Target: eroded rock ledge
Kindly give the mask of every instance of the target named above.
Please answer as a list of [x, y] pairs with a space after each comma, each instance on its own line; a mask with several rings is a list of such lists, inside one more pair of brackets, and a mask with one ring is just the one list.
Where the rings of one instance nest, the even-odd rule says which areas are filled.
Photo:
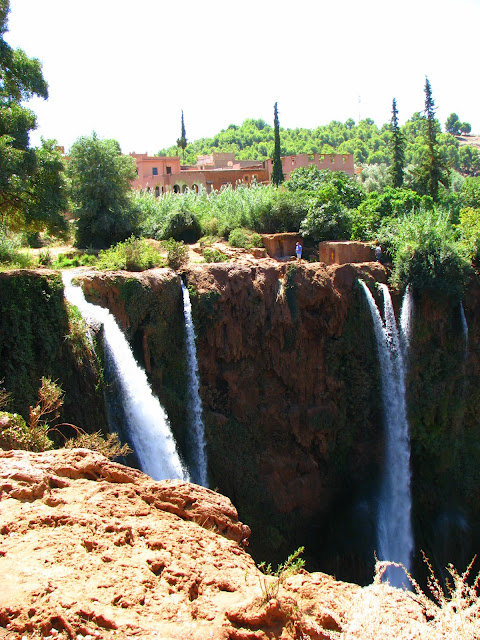
[[[89, 450], [77, 449], [35, 453], [20, 451], [0, 451], [0, 638], [100, 638], [155, 638], [163, 640], [266, 640], [270, 638], [322, 640], [363, 637], [365, 612], [375, 606], [375, 624], [388, 623], [394, 637], [406, 637], [415, 624], [418, 629], [426, 623], [420, 607], [406, 593], [378, 585], [364, 589], [352, 584], [342, 583], [322, 573], [310, 574], [303, 570], [283, 581], [275, 597], [265, 601], [265, 587], [276, 580], [262, 575], [244, 548], [250, 529], [238, 521], [237, 512], [229, 500], [216, 492], [181, 481], [156, 482], [139, 471], [112, 462]], [[360, 612], [360, 621], [349, 619]]]

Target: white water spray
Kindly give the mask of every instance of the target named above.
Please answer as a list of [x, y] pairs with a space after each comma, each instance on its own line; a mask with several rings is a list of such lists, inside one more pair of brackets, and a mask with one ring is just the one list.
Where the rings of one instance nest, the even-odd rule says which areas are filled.
[[185, 322], [187, 341], [186, 340], [189, 378], [189, 400], [191, 419], [191, 445], [194, 456], [194, 463], [191, 469], [192, 481], [208, 488], [205, 430], [202, 415], [202, 404], [199, 392], [199, 381], [198, 364], [195, 340], [195, 333], [192, 316], [190, 296], [187, 287], [182, 283], [182, 290]]
[[466, 318], [464, 309], [463, 304], [464, 303], [460, 302], [460, 310], [461, 316], [462, 326], [465, 342], [465, 359], [468, 355], [468, 343], [469, 337], [468, 326]]
[[410, 285], [407, 285], [404, 295], [401, 308], [400, 317], [400, 332], [402, 348], [402, 354], [405, 362], [408, 355], [408, 352], [413, 323], [413, 317], [414, 305], [413, 296]]
[[72, 273], [63, 272], [64, 292], [67, 300], [78, 308], [87, 323], [103, 324], [106, 358], [114, 370], [121, 390], [123, 410], [127, 421], [128, 434], [140, 464], [142, 470], [155, 480], [172, 479], [181, 479], [188, 480], [188, 476], [181, 463], [165, 412], [157, 399], [153, 394], [144, 371], [139, 367], [124, 335], [108, 310], [87, 302], [80, 287], [72, 285]]
[[[382, 319], [372, 295], [365, 283], [360, 281], [366, 296], [373, 321], [379, 356], [382, 386], [383, 413], [385, 433], [385, 462], [378, 516], [378, 533], [379, 559], [401, 563], [409, 572], [413, 550], [413, 534], [411, 522], [410, 461], [410, 446], [405, 397], [405, 367], [393, 308], [387, 285], [379, 285], [384, 296], [385, 323]], [[392, 585], [400, 587], [406, 582], [404, 572], [391, 567], [386, 573], [386, 577]]]

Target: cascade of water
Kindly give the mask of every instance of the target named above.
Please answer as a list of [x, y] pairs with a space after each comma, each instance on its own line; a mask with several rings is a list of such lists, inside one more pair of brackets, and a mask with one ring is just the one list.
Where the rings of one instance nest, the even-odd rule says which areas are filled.
[[468, 354], [468, 336], [469, 338], [468, 326], [466, 318], [464, 309], [463, 304], [464, 303], [460, 302], [460, 309], [462, 325], [465, 341], [465, 356], [469, 355]]
[[129, 438], [137, 456], [142, 470], [156, 480], [171, 479], [181, 479], [188, 480], [188, 476], [181, 463], [165, 412], [157, 399], [153, 394], [144, 371], [139, 367], [124, 335], [108, 310], [87, 302], [80, 287], [72, 285], [72, 274], [64, 272], [63, 276], [65, 296], [70, 303], [76, 306], [86, 321], [103, 325], [106, 367], [112, 367], [120, 389], [123, 412], [126, 419]]
[[[413, 533], [411, 523], [410, 460], [410, 447], [405, 398], [405, 370], [398, 332], [388, 287], [380, 284], [384, 299], [385, 323], [382, 319], [374, 299], [366, 284], [360, 280], [367, 299], [373, 322], [379, 355], [382, 386], [382, 397], [385, 432], [385, 462], [378, 516], [378, 531], [379, 559], [402, 563], [406, 569], [410, 570], [413, 547]], [[401, 586], [406, 580], [403, 572], [392, 567], [385, 573], [387, 578], [393, 586]]]
[[187, 287], [182, 283], [182, 289], [186, 334], [186, 338], [189, 379], [189, 401], [191, 417], [191, 445], [194, 456], [194, 464], [191, 470], [192, 481], [205, 487], [208, 487], [205, 430], [202, 415], [202, 404], [199, 392], [199, 381], [198, 364], [195, 340], [195, 333], [191, 310], [191, 303], [189, 293]]
[[400, 319], [400, 332], [404, 360], [407, 358], [412, 328], [414, 305], [413, 297], [410, 285], [407, 285], [404, 295], [401, 308]]

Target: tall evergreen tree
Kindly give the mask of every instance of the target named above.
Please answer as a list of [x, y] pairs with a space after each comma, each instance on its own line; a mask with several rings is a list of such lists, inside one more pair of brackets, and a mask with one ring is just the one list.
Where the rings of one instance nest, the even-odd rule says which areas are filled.
[[274, 147], [273, 164], [271, 181], [275, 186], [279, 186], [284, 180], [284, 176], [282, 167], [281, 156], [279, 125], [277, 103], [275, 103], [274, 108]]
[[435, 104], [432, 95], [431, 86], [427, 76], [425, 82], [424, 132], [426, 141], [426, 147], [424, 155], [424, 159], [419, 168], [419, 181], [425, 192], [437, 201], [439, 185], [441, 182], [444, 186], [448, 186], [448, 174], [442, 165], [437, 138], [437, 133], [439, 130], [439, 125], [435, 117]]
[[184, 122], [183, 108], [181, 114], [181, 135], [179, 139], [177, 141], [177, 146], [182, 149], [182, 157], [184, 161], [185, 159], [185, 150], [187, 145], [186, 132]]
[[392, 102], [392, 115], [390, 127], [391, 133], [391, 141], [390, 143], [392, 159], [391, 165], [389, 170], [392, 180], [393, 186], [397, 188], [403, 187], [405, 159], [405, 139], [403, 134], [400, 129], [398, 121], [398, 112], [396, 104], [396, 99], [394, 98]]

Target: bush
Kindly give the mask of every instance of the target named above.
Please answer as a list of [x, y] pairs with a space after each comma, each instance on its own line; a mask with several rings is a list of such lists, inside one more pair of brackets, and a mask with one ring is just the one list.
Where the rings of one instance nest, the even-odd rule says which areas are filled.
[[189, 258], [189, 250], [188, 246], [185, 246], [183, 242], [178, 242], [171, 238], [164, 242], [163, 245], [167, 252], [167, 266], [174, 270], [178, 270], [188, 264]]
[[157, 251], [144, 239], [136, 238], [133, 236], [123, 242], [119, 242], [113, 247], [109, 249], [100, 251], [98, 258], [97, 268], [105, 270], [113, 270], [122, 269], [130, 271], [142, 271], [157, 266], [161, 264], [161, 258]]
[[69, 439], [65, 442], [65, 448], [83, 448], [91, 450], [101, 454], [110, 459], [114, 459], [120, 457], [124, 457], [133, 452], [128, 444], [121, 444], [117, 433], [109, 433], [106, 437], [100, 432], [96, 432], [92, 434], [81, 432], [75, 438]]
[[196, 216], [188, 210], [183, 209], [174, 212], [167, 216], [161, 231], [160, 238], [165, 240], [171, 238], [177, 241], [182, 241], [188, 243], [195, 243], [202, 235], [200, 225]]
[[217, 249], [204, 248], [203, 253], [203, 257], [206, 263], [216, 263], [228, 261], [229, 257]]
[[249, 241], [249, 237], [247, 231], [243, 229], [235, 229], [230, 232], [228, 239], [230, 246], [238, 248], [246, 248]]
[[92, 266], [96, 264], [97, 260], [97, 256], [92, 254], [85, 253], [79, 254], [72, 252], [65, 254], [59, 254], [55, 260], [52, 265], [54, 269], [59, 269], [74, 268], [80, 266]]
[[350, 212], [340, 204], [333, 202], [322, 204], [317, 202], [312, 205], [301, 225], [300, 232], [304, 237], [310, 238], [316, 242], [331, 240], [350, 240], [352, 229], [352, 222]]
[[470, 269], [470, 265], [465, 248], [456, 238], [448, 213], [441, 211], [422, 211], [416, 214], [410, 214], [394, 221], [388, 231], [383, 229], [381, 243], [387, 245], [393, 257], [393, 266], [392, 281], [396, 286], [405, 287], [409, 284], [415, 289], [440, 293], [461, 300]]
[[34, 260], [30, 254], [20, 251], [20, 242], [16, 237], [12, 237], [0, 232], [0, 265], [19, 268], [28, 268], [33, 266]]
[[254, 247], [263, 247], [263, 240], [260, 234], [244, 229], [237, 228], [231, 231], [229, 235], [228, 241], [230, 246], [238, 248], [244, 248], [248, 249]]

